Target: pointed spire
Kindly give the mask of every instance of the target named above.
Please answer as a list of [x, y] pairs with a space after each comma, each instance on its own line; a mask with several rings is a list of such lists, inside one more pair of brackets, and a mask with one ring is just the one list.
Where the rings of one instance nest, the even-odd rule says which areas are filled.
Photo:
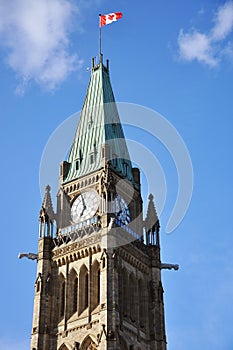
[[155, 244], [159, 245], [159, 235], [160, 225], [156, 209], [153, 200], [154, 198], [152, 194], [150, 194], [148, 198], [149, 200], [147, 214], [146, 218], [144, 222], [145, 224], [146, 234], [146, 238], [147, 244]]
[[[106, 67], [103, 62], [103, 55], [100, 53], [100, 60], [99, 64], [95, 64], [95, 59], [92, 60], [92, 68], [90, 80], [87, 92], [75, 136], [68, 159], [69, 164], [67, 173], [63, 177], [63, 182], [68, 182], [92, 172], [101, 169], [104, 161], [110, 160], [112, 169], [121, 176], [126, 178], [132, 183], [134, 183], [130, 158], [118, 112], [109, 76], [109, 63], [107, 60]], [[107, 159], [105, 150], [107, 145], [109, 149], [109, 158]]]

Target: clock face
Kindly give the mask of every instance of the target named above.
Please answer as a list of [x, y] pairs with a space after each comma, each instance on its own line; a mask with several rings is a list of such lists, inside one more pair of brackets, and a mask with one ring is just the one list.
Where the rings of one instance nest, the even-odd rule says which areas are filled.
[[123, 198], [119, 195], [117, 195], [115, 199], [115, 208], [116, 212], [115, 212], [117, 219], [119, 219], [123, 224], [127, 224], [129, 223], [131, 219], [130, 216], [130, 212], [128, 208], [127, 204]]
[[99, 206], [100, 200], [98, 193], [94, 190], [90, 190], [86, 192], [84, 192], [77, 197], [74, 202], [71, 208], [71, 217], [73, 222], [77, 223], [92, 218], [95, 214]]

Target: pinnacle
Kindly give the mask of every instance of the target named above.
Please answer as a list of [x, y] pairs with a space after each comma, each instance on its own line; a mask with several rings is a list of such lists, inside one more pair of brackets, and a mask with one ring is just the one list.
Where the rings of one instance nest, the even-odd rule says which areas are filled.
[[46, 190], [42, 206], [45, 210], [51, 219], [55, 218], [54, 217], [54, 214], [52, 201], [50, 192], [51, 188], [48, 184], [45, 189]]
[[154, 203], [153, 199], [154, 197], [151, 193], [148, 198], [149, 200], [148, 208], [147, 211], [147, 215], [145, 221], [145, 222], [147, 229], [155, 229], [159, 227], [159, 221], [156, 209]]

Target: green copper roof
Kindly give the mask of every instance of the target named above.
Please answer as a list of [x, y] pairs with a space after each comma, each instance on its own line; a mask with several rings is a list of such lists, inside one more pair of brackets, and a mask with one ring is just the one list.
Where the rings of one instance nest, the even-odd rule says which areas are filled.
[[110, 152], [110, 159], [112, 169], [133, 183], [132, 167], [123, 131], [113, 93], [110, 81], [108, 68], [103, 65], [101, 55], [99, 64], [92, 67], [92, 71], [88, 88], [84, 103], [75, 136], [68, 159], [69, 166], [69, 170], [63, 182], [68, 182], [100, 169], [103, 165], [102, 159], [103, 155], [102, 149], [106, 144]]

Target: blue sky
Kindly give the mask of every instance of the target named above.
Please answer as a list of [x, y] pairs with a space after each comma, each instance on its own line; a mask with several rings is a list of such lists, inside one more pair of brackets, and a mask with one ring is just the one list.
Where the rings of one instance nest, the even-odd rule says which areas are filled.
[[[98, 14], [119, 11], [123, 11], [123, 18], [118, 22], [103, 28], [103, 56], [110, 59], [111, 80], [117, 101], [135, 103], [148, 107], [159, 112], [177, 129], [189, 149], [194, 171], [194, 187], [192, 200], [187, 213], [179, 227], [169, 235], [165, 233], [165, 228], [177, 195], [177, 173], [171, 157], [159, 142], [150, 144], [163, 169], [167, 183], [167, 198], [161, 220], [162, 257], [164, 262], [179, 263], [179, 272], [163, 271], [163, 278], [168, 346], [168, 350], [220, 349], [229, 350], [233, 348], [233, 309], [232, 208], [232, 180], [233, 176], [232, 155], [232, 122], [233, 100], [232, 95], [233, 73], [233, 2], [202, 0], [149, 1], [145, 4], [141, 1], [117, 1], [19, 0], [1, 0], [0, 5], [0, 47], [1, 131], [1, 204], [1, 291], [0, 348], [24, 350], [29, 348], [36, 263], [28, 260], [17, 260], [18, 252], [37, 252], [38, 216], [41, 204], [39, 181], [39, 171], [41, 155], [49, 137], [56, 127], [68, 117], [81, 109], [89, 78], [88, 68], [91, 64], [91, 58], [98, 55]], [[150, 142], [142, 137], [141, 142]]]

